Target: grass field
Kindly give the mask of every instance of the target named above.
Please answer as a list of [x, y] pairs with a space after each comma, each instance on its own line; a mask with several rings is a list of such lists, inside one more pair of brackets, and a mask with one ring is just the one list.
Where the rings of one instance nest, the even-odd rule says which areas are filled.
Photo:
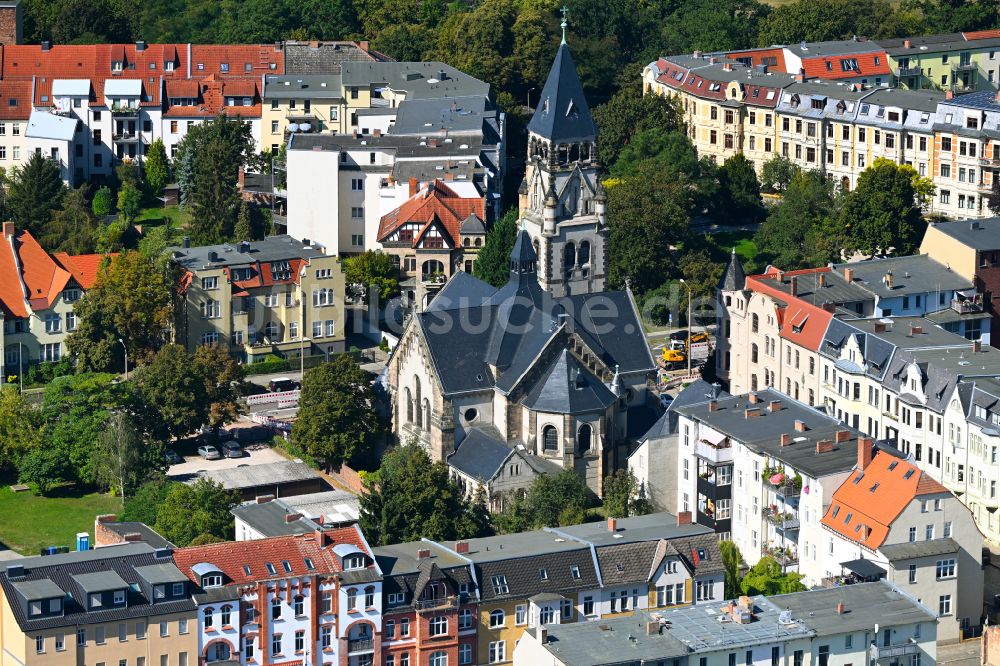
[[92, 544], [95, 515], [120, 512], [121, 505], [118, 499], [109, 495], [96, 493], [78, 494], [72, 485], [54, 489], [47, 498], [28, 492], [14, 493], [6, 483], [0, 489], [0, 543], [13, 550], [25, 555], [38, 555], [40, 547], [60, 545], [74, 547], [76, 533], [85, 531], [90, 532]]
[[155, 207], [143, 209], [138, 215], [136, 219], [136, 224], [144, 224], [150, 226], [157, 226], [163, 223], [164, 219], [169, 219], [175, 227], [180, 228], [187, 226], [190, 216], [189, 212], [182, 210], [178, 205], [170, 205], [163, 207]]
[[754, 232], [746, 231], [715, 233], [713, 237], [718, 246], [727, 250], [735, 247], [736, 251], [744, 261], [753, 259], [757, 253], [757, 248], [753, 240]]

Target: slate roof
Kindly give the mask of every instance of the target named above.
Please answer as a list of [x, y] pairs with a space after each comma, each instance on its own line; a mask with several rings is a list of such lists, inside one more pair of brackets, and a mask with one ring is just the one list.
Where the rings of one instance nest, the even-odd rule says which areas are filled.
[[646, 541], [645, 542], [625, 543], [597, 548], [596, 553], [603, 583], [607, 587], [635, 583], [643, 583], [648, 581], [653, 562], [653, 558], [657, 551], [658, 541]]
[[[875, 624], [892, 626], [935, 621], [935, 615], [925, 607], [884, 581], [828, 588], [822, 588], [770, 597], [769, 600], [779, 608], [791, 610], [793, 619], [803, 623], [821, 635], [835, 635], [853, 632], [870, 631]], [[843, 603], [847, 612], [837, 613], [838, 603]]]
[[553, 142], [562, 142], [595, 140], [597, 136], [597, 128], [591, 116], [573, 60], [567, 45], [563, 43], [559, 48], [542, 91], [535, 111], [527, 126], [527, 130]]
[[124, 539], [126, 535], [133, 534], [140, 534], [141, 540], [155, 548], [175, 548], [174, 544], [170, 542], [146, 524], [141, 522], [127, 522], [108, 522], [102, 523], [103, 528], [116, 533]]
[[890, 544], [883, 545], [879, 550], [890, 562], [923, 557], [937, 556], [956, 553], [960, 550], [960, 545], [953, 539], [948, 537], [938, 539]]
[[706, 533], [691, 536], [675, 538], [669, 540], [671, 544], [685, 563], [689, 570], [696, 576], [700, 576], [718, 573], [725, 571], [720, 549], [718, 535], [711, 533]]
[[484, 482], [489, 482], [512, 453], [512, 449], [499, 437], [500, 433], [490, 427], [491, 432], [487, 432], [484, 428], [477, 427], [471, 429], [459, 444], [457, 450], [448, 457], [448, 464], [474, 479]]
[[705, 534], [713, 534], [711, 528], [696, 523], [678, 524], [676, 516], [667, 512], [659, 512], [640, 516], [617, 519], [615, 532], [611, 532], [605, 522], [592, 522], [557, 528], [545, 528], [548, 532], [571, 539], [598, 546], [661, 540], [695, 536]]
[[[135, 568], [156, 565], [171, 565], [169, 559], [158, 559], [153, 548], [145, 543], [130, 543], [92, 550], [50, 556], [19, 559], [16, 564], [24, 567], [25, 576], [16, 580], [10, 580], [7, 570], [0, 570], [0, 581], [7, 599], [13, 599], [19, 594], [16, 586], [24, 587], [24, 583], [39, 582], [26, 588], [34, 592], [55, 589], [47, 583], [41, 582], [47, 580], [64, 592], [64, 615], [29, 619], [22, 604], [14, 603], [8, 605], [22, 631], [27, 632], [89, 624], [107, 624], [165, 614], [195, 612], [196, 606], [190, 597], [174, 601], [165, 601], [154, 604], [141, 593], [128, 585], [141, 583], [141, 577]], [[79, 581], [95, 581], [96, 586], [103, 588], [113, 577], [125, 583], [127, 591], [126, 606], [87, 611], [85, 594]]]
[[[872, 294], [884, 298], [898, 297], [908, 294], [926, 293], [973, 288], [973, 284], [967, 279], [926, 255], [911, 255], [899, 257], [892, 257], [840, 264], [835, 265], [835, 269], [841, 273], [847, 268], [852, 270], [854, 282]], [[893, 275], [892, 288], [887, 287], [882, 278], [890, 271]]]
[[262, 465], [253, 465], [246, 467], [215, 469], [203, 472], [203, 476], [217, 483], [221, 483], [226, 489], [245, 489], [278, 484], [315, 479], [322, 479], [319, 474], [305, 463], [290, 461], [283, 461]]
[[571, 356], [568, 350], [563, 349], [549, 364], [544, 370], [524, 399], [523, 404], [534, 411], [566, 414], [579, 414], [604, 410], [615, 402], [616, 396]]
[[[505, 558], [476, 562], [477, 577], [481, 582], [481, 599], [485, 602], [507, 599], [526, 598], [539, 593], [554, 593], [561, 594], [577, 590], [599, 588], [598, 578], [590, 548], [582, 546], [574, 550], [526, 555], [522, 557], [510, 557], [498, 551], [497, 555]], [[508, 592], [496, 589], [492, 583], [494, 576], [505, 576]], [[573, 576], [573, 566], [579, 570], [579, 579]], [[540, 573], [545, 570], [545, 579]]]
[[[633, 616], [603, 619], [599, 622], [586, 622], [546, 625], [547, 637], [544, 649], [550, 653], [556, 661], [549, 663], [570, 664], [577, 666], [606, 666], [667, 663], [679, 661], [688, 655], [688, 647], [667, 631], [647, 633], [647, 623], [654, 619], [643, 611]], [[537, 637], [538, 628], [527, 628], [526, 632]]]
[[976, 220], [945, 221], [933, 223], [932, 227], [970, 248], [983, 251], [1000, 249], [1000, 216]]
[[729, 291], [741, 290], [745, 287], [746, 279], [746, 275], [741, 261], [734, 248], [731, 254], [730, 260], [722, 277], [718, 285], [718, 290]]

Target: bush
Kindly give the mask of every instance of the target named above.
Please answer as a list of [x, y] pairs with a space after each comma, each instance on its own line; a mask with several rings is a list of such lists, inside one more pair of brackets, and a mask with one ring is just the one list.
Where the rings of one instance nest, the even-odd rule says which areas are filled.
[[251, 363], [247, 367], [247, 375], [258, 374], [270, 374], [280, 372], [287, 372], [291, 370], [291, 363], [288, 359], [284, 359], [272, 354], [268, 354], [264, 361]]

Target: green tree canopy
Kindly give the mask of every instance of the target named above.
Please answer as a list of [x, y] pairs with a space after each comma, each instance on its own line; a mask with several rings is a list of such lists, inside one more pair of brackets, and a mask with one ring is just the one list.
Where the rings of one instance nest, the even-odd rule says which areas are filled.
[[507, 211], [501, 219], [494, 224], [487, 234], [486, 239], [474, 265], [474, 276], [498, 288], [507, 283], [510, 273], [510, 258], [518, 231], [517, 225], [518, 213], [516, 209], [512, 208]]
[[[562, 519], [568, 515], [575, 523], [593, 501], [593, 495], [586, 485], [573, 470], [564, 470], [558, 473], [540, 475], [533, 482], [526, 495], [526, 503], [535, 527], [554, 527], [566, 524]], [[569, 508], [568, 514], [563, 513]]]
[[179, 546], [189, 545], [195, 538], [205, 534], [212, 535], [222, 540], [232, 540], [234, 536], [234, 528], [230, 511], [242, 501], [237, 490], [227, 490], [220, 484], [204, 478], [200, 478], [192, 484], [172, 483], [157, 511], [155, 530], [170, 541]]
[[377, 437], [383, 432], [384, 426], [375, 408], [375, 394], [369, 377], [350, 355], [341, 354], [334, 357], [332, 361], [308, 370], [304, 375], [297, 417], [292, 430], [292, 440], [316, 459], [321, 460], [327, 469], [339, 468], [341, 464], [356, 455], [368, 452], [375, 446]]
[[237, 418], [241, 410], [239, 389], [244, 380], [246, 368], [237, 362], [223, 347], [215, 345], [204, 345], [198, 347], [193, 355], [196, 377], [202, 381], [207, 408], [206, 424], [214, 428], [218, 428]]
[[772, 556], [763, 556], [746, 574], [740, 582], [740, 588], [744, 594], [752, 596], [759, 595], [769, 596], [803, 591], [807, 589], [801, 582], [804, 575], [792, 572], [783, 573], [780, 565]]
[[859, 175], [857, 187], [845, 197], [844, 204], [840, 212], [839, 222], [845, 236], [845, 250], [857, 251], [870, 256], [891, 252], [898, 255], [908, 255], [917, 251], [926, 226], [922, 218], [917, 198], [917, 194], [911, 174], [888, 160], [876, 162]]
[[377, 473], [368, 475], [365, 480], [365, 490], [361, 497], [360, 527], [372, 545], [384, 545], [427, 538], [438, 541], [468, 538], [482, 535], [481, 512], [475, 511], [456, 484], [450, 479], [447, 465], [443, 462], [432, 463], [426, 452], [416, 444], [407, 444], [391, 450], [384, 457]]
[[238, 216], [234, 231], [234, 239], [240, 242], [253, 240], [253, 233], [249, 203], [245, 200], [240, 203]]
[[15, 384], [0, 385], [0, 471], [8, 471], [16, 467], [19, 460], [31, 450], [40, 446], [42, 441], [42, 422], [39, 411], [33, 408], [19, 391], [14, 377]]
[[869, 38], [888, 38], [921, 33], [923, 29], [917, 16], [910, 12], [898, 9], [896, 5], [886, 0], [798, 0], [775, 8], [760, 24], [757, 44], [761, 46], [796, 43], [806, 41], [846, 40], [856, 36], [865, 36]]
[[92, 202], [92, 210], [94, 214], [99, 217], [103, 217], [109, 215], [114, 211], [115, 205], [115, 198], [113, 193], [108, 186], [103, 186], [95, 192]]
[[144, 442], [141, 434], [135, 426], [131, 415], [121, 410], [111, 414], [107, 420], [104, 428], [95, 442], [90, 462], [94, 479], [101, 487], [113, 490], [124, 500], [131, 491], [154, 473], [165, 469], [162, 447]]
[[677, 130], [683, 131], [683, 121], [676, 102], [668, 98], [655, 95], [643, 95], [637, 83], [618, 91], [608, 102], [594, 108], [593, 115], [600, 134], [599, 156], [602, 164], [607, 168], [615, 164], [621, 151], [629, 144], [633, 137], [645, 130], [655, 130], [665, 133]]
[[99, 226], [86, 199], [87, 185], [78, 188], [67, 190], [59, 209], [54, 212], [51, 220], [43, 229], [39, 241], [44, 248], [51, 252], [66, 252], [72, 255], [92, 253], [96, 251]]
[[187, 353], [183, 347], [175, 344], [164, 345], [146, 364], [135, 369], [130, 382], [137, 398], [144, 408], [138, 412], [143, 429], [154, 438], [181, 437], [190, 433], [207, 423], [209, 414], [209, 397], [205, 379], [202, 375], [203, 366], [195, 361], [195, 357]]
[[800, 170], [798, 166], [793, 163], [786, 157], [780, 155], [776, 155], [763, 163], [762, 168], [760, 182], [763, 190], [767, 192], [784, 192], [790, 184], [793, 178]]
[[743, 592], [740, 585], [741, 577], [741, 567], [743, 563], [743, 559], [738, 547], [732, 540], [721, 540], [719, 546], [723, 563], [725, 569], [724, 598], [729, 599], [733, 599], [739, 596]]
[[169, 163], [162, 139], [157, 138], [150, 145], [145, 158], [144, 168], [146, 180], [150, 193], [154, 197], [158, 197], [163, 193], [163, 189], [169, 181], [170, 174]]
[[648, 504], [639, 500], [639, 483], [631, 470], [622, 468], [605, 477], [603, 488], [603, 502], [606, 514], [610, 517], [621, 518], [643, 514], [648, 512]]
[[130, 183], [125, 183], [119, 191], [117, 199], [117, 207], [121, 221], [128, 225], [133, 223], [141, 208], [142, 202], [142, 194], [138, 187]]
[[162, 332], [171, 324], [172, 289], [163, 271], [156, 266], [152, 259], [134, 251], [127, 251], [120, 254], [99, 270], [95, 283], [75, 305], [78, 327], [67, 339], [67, 348], [84, 370], [104, 370], [124, 367], [124, 353], [127, 348], [129, 362], [132, 367], [150, 358], [161, 345], [163, 340]]
[[133, 493], [125, 498], [123, 509], [119, 517], [120, 521], [137, 522], [142, 522], [148, 525], [155, 525], [158, 511], [172, 487], [177, 482], [172, 482], [163, 477], [156, 477], [139, 486]]
[[754, 237], [759, 254], [762, 259], [784, 270], [792, 270], [813, 266], [819, 266], [836, 259], [839, 252], [836, 226], [833, 220], [836, 215], [836, 201], [832, 184], [818, 171], [795, 172], [780, 203], [772, 208], [766, 220]]
[[354, 293], [360, 297], [364, 302], [368, 302], [370, 289], [374, 289], [381, 303], [385, 303], [399, 293], [399, 269], [389, 254], [369, 250], [357, 255], [344, 259], [343, 266], [345, 281]]
[[761, 196], [761, 188], [753, 164], [740, 152], [726, 160], [718, 171], [720, 196], [720, 201], [716, 208], [717, 213], [725, 216], [725, 222], [739, 224], [756, 223], [762, 220], [765, 214]]
[[48, 159], [37, 153], [32, 153], [26, 162], [11, 169], [9, 174], [6, 198], [7, 213], [19, 228], [27, 229], [34, 237], [39, 238], [54, 212], [60, 208], [66, 189], [61, 177], [58, 165], [52, 160]]

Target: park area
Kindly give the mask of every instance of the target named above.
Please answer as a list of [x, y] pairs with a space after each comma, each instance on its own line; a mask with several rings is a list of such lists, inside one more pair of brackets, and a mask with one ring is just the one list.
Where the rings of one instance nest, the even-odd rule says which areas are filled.
[[120, 501], [111, 495], [87, 491], [78, 491], [76, 485], [66, 484], [52, 489], [47, 496], [36, 495], [30, 491], [14, 492], [8, 484], [0, 487], [0, 546], [27, 556], [38, 555], [41, 548], [49, 546], [74, 546], [76, 533], [87, 531], [93, 540], [94, 519], [96, 515], [119, 512], [121, 506]]

